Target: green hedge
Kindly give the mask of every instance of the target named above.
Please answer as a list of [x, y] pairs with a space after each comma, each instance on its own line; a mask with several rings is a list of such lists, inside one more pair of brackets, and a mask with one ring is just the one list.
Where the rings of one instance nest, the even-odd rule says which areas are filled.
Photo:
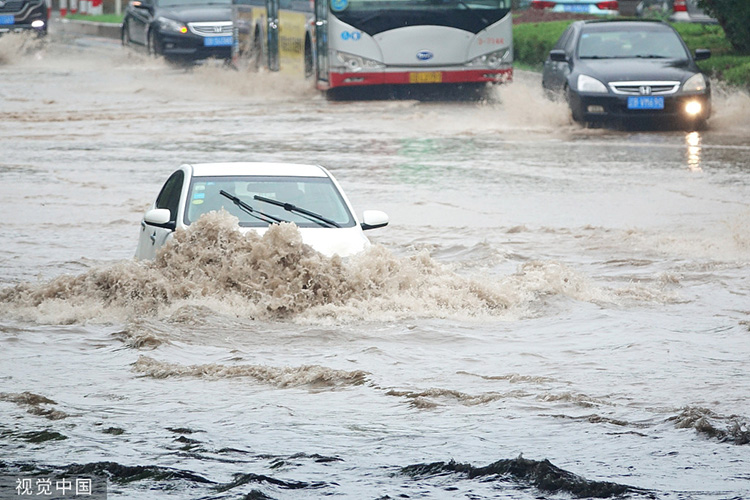
[[[712, 52], [712, 58], [698, 63], [700, 68], [707, 73], [732, 85], [750, 88], [750, 56], [738, 54], [727, 40], [721, 26], [689, 23], [674, 23], [673, 25], [683, 38], [691, 51], [700, 48], [709, 48]], [[540, 71], [549, 52], [571, 21], [552, 21], [539, 23], [522, 23], [514, 25], [514, 58], [518, 66]]]

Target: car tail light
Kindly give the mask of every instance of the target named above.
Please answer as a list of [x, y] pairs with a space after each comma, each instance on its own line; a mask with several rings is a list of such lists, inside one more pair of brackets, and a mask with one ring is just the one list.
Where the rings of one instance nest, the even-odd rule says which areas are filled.
[[674, 12], [688, 12], [686, 0], [675, 0], [674, 3]]
[[537, 9], [548, 9], [553, 8], [556, 6], [556, 2], [552, 1], [544, 0], [532, 0], [531, 7]]
[[602, 10], [618, 10], [619, 8], [618, 1], [616, 0], [611, 0], [609, 1], [603, 1], [596, 4], [599, 9]]

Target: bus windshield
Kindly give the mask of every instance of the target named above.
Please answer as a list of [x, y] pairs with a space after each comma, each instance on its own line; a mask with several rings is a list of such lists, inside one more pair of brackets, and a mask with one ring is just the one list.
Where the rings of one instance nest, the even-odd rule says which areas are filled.
[[413, 26], [445, 26], [459, 29], [476, 34], [509, 15], [510, 11], [510, 0], [330, 0], [330, 13], [343, 22], [372, 36], [379, 33], [395, 29]]

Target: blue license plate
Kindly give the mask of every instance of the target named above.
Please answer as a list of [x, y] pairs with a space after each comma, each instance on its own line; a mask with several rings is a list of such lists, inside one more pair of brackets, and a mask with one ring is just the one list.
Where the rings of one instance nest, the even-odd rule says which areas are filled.
[[571, 5], [564, 5], [563, 8], [564, 12], [583, 13], [588, 13], [589, 11], [589, 5], [581, 4], [573, 4]]
[[210, 37], [204, 37], [204, 46], [209, 47], [215, 47], [232, 46], [233, 42], [233, 36], [214, 36]]
[[15, 20], [14, 15], [0, 15], [0, 25], [11, 25], [15, 24]]
[[664, 109], [664, 97], [662, 96], [654, 97], [656, 96], [640, 96], [638, 97], [628, 97], [627, 105], [628, 109], [637, 109], [660, 110]]

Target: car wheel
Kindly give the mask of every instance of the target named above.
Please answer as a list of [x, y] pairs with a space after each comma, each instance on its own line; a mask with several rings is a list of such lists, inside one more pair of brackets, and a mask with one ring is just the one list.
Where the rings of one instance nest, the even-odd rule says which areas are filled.
[[123, 46], [127, 46], [130, 45], [129, 28], [127, 22], [124, 22], [122, 26], [121, 33], [121, 42]]
[[564, 93], [563, 94], [570, 110], [573, 120], [578, 123], [583, 123], [583, 117], [581, 111], [572, 105], [571, 92], [567, 84], [564, 89]]
[[154, 57], [161, 55], [161, 49], [159, 45], [158, 41], [154, 35], [152, 30], [149, 30], [147, 38], [147, 46], [148, 54]]

